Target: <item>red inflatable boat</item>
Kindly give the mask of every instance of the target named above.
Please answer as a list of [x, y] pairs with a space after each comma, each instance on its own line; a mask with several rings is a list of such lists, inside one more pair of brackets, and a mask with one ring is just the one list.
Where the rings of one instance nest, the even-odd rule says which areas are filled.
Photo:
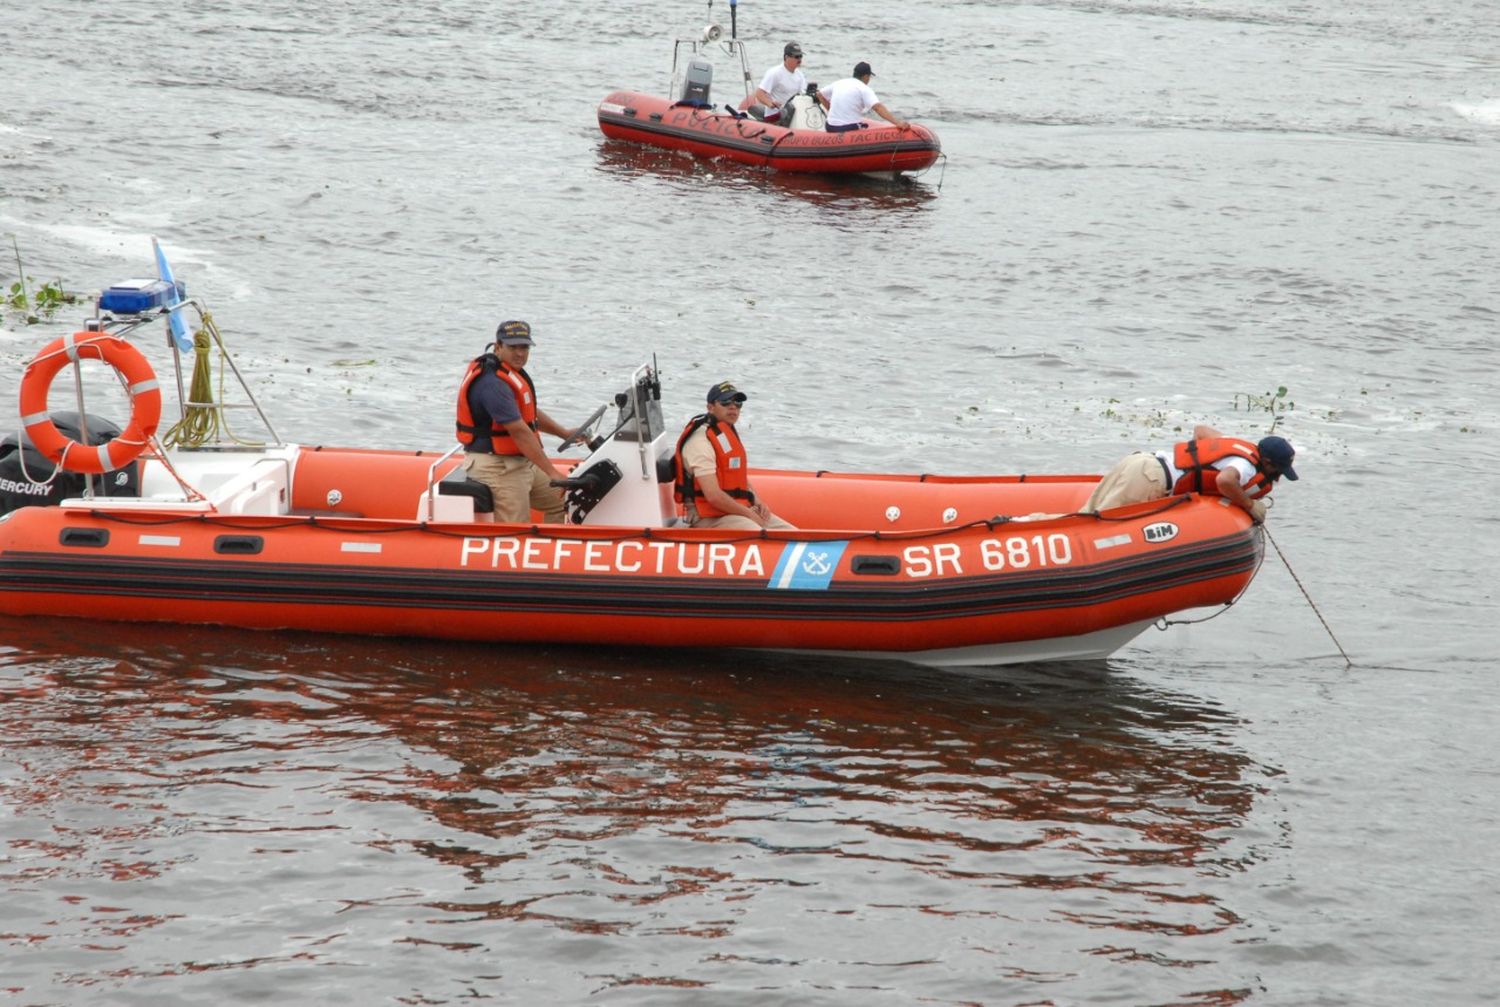
[[[826, 132], [823, 108], [810, 92], [789, 99], [779, 124], [765, 122], [727, 104], [711, 102], [713, 63], [708, 57], [718, 48], [728, 55], [745, 85], [745, 94], [733, 96], [736, 101], [753, 93], [748, 58], [742, 40], [722, 38], [720, 28], [710, 25], [699, 38], [675, 40], [670, 98], [623, 90], [612, 92], [597, 106], [599, 129], [609, 138], [785, 172], [855, 174], [892, 178], [931, 167], [942, 156], [940, 142], [932, 129], [913, 122], [905, 131], [882, 120], [865, 120], [865, 128], [837, 133]], [[686, 70], [679, 75], [680, 56], [686, 55]]]
[[739, 163], [787, 172], [862, 174], [891, 177], [928, 168], [938, 159], [942, 147], [933, 131], [915, 122], [905, 131], [882, 121], [871, 121], [870, 128], [831, 134], [819, 128], [788, 128], [719, 110], [675, 103], [660, 97], [617, 90], [598, 106], [598, 122], [607, 137], [682, 151], [705, 158], [726, 158]]

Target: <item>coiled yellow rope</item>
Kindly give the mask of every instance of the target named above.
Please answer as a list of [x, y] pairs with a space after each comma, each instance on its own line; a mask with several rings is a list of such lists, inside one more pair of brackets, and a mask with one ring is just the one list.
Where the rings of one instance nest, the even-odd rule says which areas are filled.
[[[195, 447], [227, 438], [235, 443], [250, 446], [261, 446], [261, 442], [250, 442], [239, 439], [230, 429], [223, 405], [224, 367], [222, 357], [225, 352], [222, 336], [209, 312], [202, 313], [202, 326], [194, 335], [194, 364], [184, 417], [163, 435], [162, 440], [167, 447]], [[215, 402], [211, 354], [215, 344], [219, 347], [221, 356], [218, 379], [219, 395]]]

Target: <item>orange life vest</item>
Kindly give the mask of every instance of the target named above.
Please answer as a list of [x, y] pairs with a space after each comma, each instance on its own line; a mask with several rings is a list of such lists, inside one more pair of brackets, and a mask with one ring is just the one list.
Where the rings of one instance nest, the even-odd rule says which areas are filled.
[[1218, 470], [1211, 467], [1216, 463], [1230, 457], [1238, 457], [1249, 461], [1255, 468], [1255, 474], [1243, 488], [1250, 498], [1257, 499], [1270, 493], [1275, 481], [1266, 476], [1260, 467], [1260, 455], [1254, 443], [1228, 437], [1182, 442], [1174, 447], [1174, 464], [1183, 474], [1172, 489], [1173, 496], [1191, 493], [1221, 496], [1217, 483]]
[[480, 438], [488, 437], [491, 442], [491, 451], [496, 454], [518, 455], [522, 453], [509, 430], [485, 414], [481, 424], [470, 405], [469, 394], [472, 384], [490, 374], [509, 385], [514, 394], [522, 420], [533, 430], [538, 429], [536, 395], [532, 381], [524, 369], [513, 370], [492, 354], [485, 354], [471, 362], [464, 376], [458, 393], [456, 430], [458, 441], [468, 449]]
[[720, 488], [731, 497], [753, 504], [755, 498], [749, 488], [747, 454], [734, 426], [730, 424], [721, 424], [710, 415], [705, 414], [693, 418], [687, 425], [677, 441], [674, 456], [674, 496], [677, 502], [686, 505], [690, 501], [700, 517], [720, 517], [727, 513], [708, 502], [692, 474], [683, 463], [682, 451], [687, 440], [701, 427], [708, 426], [707, 439], [715, 455], [717, 481]]

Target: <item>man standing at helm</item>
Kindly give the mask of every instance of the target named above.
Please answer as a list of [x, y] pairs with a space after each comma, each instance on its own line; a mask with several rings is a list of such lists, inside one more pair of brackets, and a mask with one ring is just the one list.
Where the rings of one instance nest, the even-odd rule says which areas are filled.
[[504, 321], [497, 330], [493, 353], [487, 352], [471, 362], [458, 394], [457, 438], [466, 450], [464, 467], [470, 476], [489, 487], [493, 497], [495, 522], [526, 523], [533, 508], [542, 512], [545, 523], [563, 523], [564, 507], [562, 492], [549, 482], [564, 478], [547, 457], [537, 433], [544, 432], [568, 439], [575, 432], [556, 422], [538, 407], [534, 383], [525, 368], [533, 342], [531, 328], [526, 321]]
[[783, 106], [793, 97], [806, 89], [806, 78], [801, 68], [803, 52], [797, 42], [788, 42], [784, 48], [783, 63], [772, 67], [767, 71], [755, 92], [744, 100], [740, 107], [744, 109], [759, 106], [759, 117], [770, 123], [777, 123], [782, 116]]

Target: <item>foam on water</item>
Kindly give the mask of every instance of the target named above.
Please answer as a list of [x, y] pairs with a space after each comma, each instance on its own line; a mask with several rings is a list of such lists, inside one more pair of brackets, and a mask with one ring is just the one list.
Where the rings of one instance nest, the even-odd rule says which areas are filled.
[[56, 241], [64, 242], [86, 252], [101, 256], [140, 261], [140, 248], [150, 248], [150, 232], [128, 231], [106, 226], [89, 224], [34, 222], [29, 225], [33, 230]]
[[1500, 99], [1473, 104], [1460, 102], [1450, 103], [1449, 107], [1463, 117], [1475, 122], [1486, 125], [1500, 125]]

